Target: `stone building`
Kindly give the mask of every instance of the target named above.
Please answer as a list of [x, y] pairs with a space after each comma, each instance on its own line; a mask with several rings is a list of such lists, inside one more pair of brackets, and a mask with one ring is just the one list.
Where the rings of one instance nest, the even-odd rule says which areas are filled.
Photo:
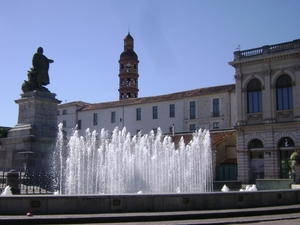
[[290, 156], [295, 147], [300, 147], [300, 102], [296, 100], [300, 92], [300, 39], [294, 41], [272, 45], [241, 51], [234, 52], [234, 60], [228, 63], [235, 68], [236, 89], [237, 103], [237, 119], [236, 123], [237, 139], [238, 179], [244, 183], [254, 183], [256, 178], [289, 178], [290, 165]]

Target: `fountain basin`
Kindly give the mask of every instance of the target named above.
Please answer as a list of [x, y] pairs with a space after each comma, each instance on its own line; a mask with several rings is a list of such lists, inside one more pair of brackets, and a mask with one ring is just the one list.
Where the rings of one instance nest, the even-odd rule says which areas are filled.
[[236, 191], [230, 192], [218, 192], [183, 194], [137, 194], [115, 195], [36, 195], [32, 196], [24, 195], [6, 196], [0, 197], [0, 211], [2, 215], [26, 215], [27, 211], [35, 215], [71, 214], [115, 213], [144, 212], [190, 211], [197, 210], [241, 209], [245, 208], [262, 207], [291, 205], [300, 203], [300, 189], [291, 189], [289, 190], [260, 191], [250, 192], [240, 192]]
[[292, 184], [296, 183], [291, 179], [256, 179], [256, 186], [258, 190], [267, 190], [284, 189], [290, 189]]

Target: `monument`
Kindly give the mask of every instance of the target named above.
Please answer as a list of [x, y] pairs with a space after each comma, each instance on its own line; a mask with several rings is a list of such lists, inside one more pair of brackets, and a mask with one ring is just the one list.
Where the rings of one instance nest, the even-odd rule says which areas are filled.
[[55, 62], [52, 60], [47, 58], [43, 53], [43, 48], [39, 47], [33, 57], [32, 62], [33, 67], [28, 72], [28, 80], [23, 83], [21, 88], [23, 92], [20, 99], [14, 101], [19, 105], [18, 120], [17, 124], [10, 130], [9, 130], [7, 138], [0, 139], [1, 144], [0, 157], [0, 161], [1, 169], [5, 171], [10, 169], [14, 169], [18, 171], [38, 171], [44, 168], [48, 153], [55, 142], [57, 134], [57, 106], [61, 101], [55, 98], [56, 94], [50, 92], [44, 85], [49, 85], [50, 81], [48, 72], [49, 68], [49, 64]]

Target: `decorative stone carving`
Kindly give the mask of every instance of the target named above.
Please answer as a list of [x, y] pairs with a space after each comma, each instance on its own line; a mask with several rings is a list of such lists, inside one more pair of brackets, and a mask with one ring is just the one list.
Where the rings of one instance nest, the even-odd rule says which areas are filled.
[[276, 114], [278, 118], [286, 118], [293, 117], [293, 111], [291, 110], [287, 110], [289, 111], [277, 111]]
[[242, 74], [238, 74], [234, 75], [234, 77], [236, 80], [240, 80], [242, 76], [240, 75]]
[[293, 67], [294, 71], [299, 71], [300, 69], [300, 65], [296, 65]]
[[265, 70], [261, 73], [266, 76], [271, 74], [271, 70]]
[[266, 118], [268, 119], [264, 119], [263, 121], [265, 124], [269, 124], [277, 122], [276, 121], [276, 120], [272, 118]]
[[247, 120], [258, 120], [262, 119], [262, 114], [260, 113], [258, 114], [248, 114], [247, 116]]
[[242, 126], [238, 126], [237, 125], [236, 130], [238, 133], [239, 134], [241, 135], [244, 131], [244, 127]]

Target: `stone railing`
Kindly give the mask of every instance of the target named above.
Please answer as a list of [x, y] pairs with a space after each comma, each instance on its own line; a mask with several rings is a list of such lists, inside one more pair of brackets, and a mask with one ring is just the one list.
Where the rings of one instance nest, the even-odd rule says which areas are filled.
[[4, 191], [6, 186], [10, 186], [11, 187], [11, 191], [13, 195], [18, 194], [31, 194], [29, 195], [36, 194], [38, 195], [43, 194], [53, 194], [53, 192], [49, 190], [52, 188], [50, 187], [51, 179], [47, 179], [49, 178], [49, 174], [42, 173], [41, 171], [35, 172], [37, 173], [32, 173], [18, 172], [14, 170], [10, 170], [9, 172], [1, 171], [0, 172], [0, 195]]
[[238, 51], [234, 52], [234, 60], [238, 60], [240, 59], [247, 58], [259, 55], [276, 53], [277, 52], [289, 50], [293, 49], [300, 48], [300, 39], [298, 39], [291, 42], [282, 43], [273, 45], [269, 45], [258, 48], [251, 49], [242, 51]]

